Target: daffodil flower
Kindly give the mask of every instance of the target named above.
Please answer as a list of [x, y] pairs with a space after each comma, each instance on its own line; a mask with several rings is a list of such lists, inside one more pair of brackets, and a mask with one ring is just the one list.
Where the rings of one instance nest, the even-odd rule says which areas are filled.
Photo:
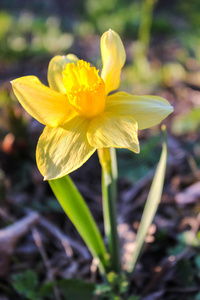
[[13, 90], [17, 98], [30, 115], [46, 126], [37, 144], [36, 157], [38, 167], [45, 180], [56, 179], [68, 174], [83, 165], [97, 149], [106, 147], [125, 148], [139, 154], [138, 128], [140, 130], [157, 125], [174, 110], [167, 100], [156, 96], [134, 96], [124, 92], [109, 93], [119, 88], [121, 70], [125, 62], [126, 57], [124, 47], [118, 34], [110, 29], [101, 36], [101, 51], [103, 66], [100, 77], [97, 69], [84, 61], [71, 54], [64, 56], [55, 56], [50, 62], [48, 70], [48, 77], [49, 87], [42, 84], [36, 76], [27, 76], [16, 79], [12, 81]]

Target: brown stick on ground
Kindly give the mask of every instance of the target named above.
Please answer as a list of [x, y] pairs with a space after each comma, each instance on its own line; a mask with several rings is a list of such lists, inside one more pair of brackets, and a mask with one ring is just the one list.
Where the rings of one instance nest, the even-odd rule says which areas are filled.
[[54, 293], [55, 297], [56, 300], [61, 300], [60, 292], [58, 288], [57, 287], [54, 276], [53, 271], [52, 271], [50, 262], [48, 258], [45, 250], [42, 243], [39, 232], [36, 228], [33, 228], [32, 231], [33, 237], [36, 244], [43, 259], [45, 265], [48, 272], [48, 276], [50, 281], [52, 282], [53, 286]]
[[73, 255], [73, 251], [72, 248], [82, 255], [85, 259], [91, 259], [91, 256], [89, 252], [86, 247], [82, 245], [82, 244], [63, 233], [57, 226], [49, 221], [43, 217], [41, 217], [39, 223], [40, 226], [44, 228], [48, 233], [56, 239], [60, 240], [63, 246], [68, 257], [72, 256]]
[[29, 231], [30, 227], [31, 227], [37, 223], [39, 219], [39, 214], [32, 212], [20, 220], [5, 228], [0, 230], [0, 276], [5, 276], [5, 275], [8, 271], [10, 259], [13, 252], [16, 244], [19, 240], [22, 237]]

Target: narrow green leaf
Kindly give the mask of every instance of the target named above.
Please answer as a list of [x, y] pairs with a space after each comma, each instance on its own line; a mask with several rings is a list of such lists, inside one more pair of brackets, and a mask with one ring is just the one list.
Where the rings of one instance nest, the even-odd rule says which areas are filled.
[[77, 189], [72, 181], [69, 176], [64, 176], [64, 177], [57, 179], [49, 181], [50, 186], [59, 202], [67, 215], [70, 219], [76, 228], [88, 247], [93, 256], [98, 258], [100, 262], [100, 269], [103, 275], [105, 273], [106, 265], [107, 267], [106, 251], [101, 235], [97, 226], [84, 200]]
[[161, 199], [162, 191], [163, 187], [166, 168], [167, 158], [167, 148], [166, 137], [164, 143], [163, 141], [163, 146], [162, 153], [160, 159], [151, 187], [146, 203], [142, 217], [142, 218], [138, 231], [136, 238], [136, 247], [134, 252], [130, 260], [127, 264], [126, 267], [128, 272], [130, 273], [133, 271], [139, 256], [146, 237], [149, 227], [150, 226], [152, 222]]

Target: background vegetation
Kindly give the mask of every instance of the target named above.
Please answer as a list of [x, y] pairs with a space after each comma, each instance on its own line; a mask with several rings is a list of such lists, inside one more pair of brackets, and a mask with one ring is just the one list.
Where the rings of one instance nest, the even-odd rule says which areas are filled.
[[[170, 101], [176, 111], [164, 122], [167, 126], [169, 155], [167, 173], [162, 202], [146, 240], [146, 245], [132, 279], [130, 294], [135, 299], [200, 300], [200, 233], [199, 229], [200, 187], [200, 6], [200, 0], [155, 1], [151, 0], [142, 1], [118, 0], [83, 1], [41, 0], [30, 1], [16, 0], [1, 0], [0, 5], [0, 229], [0, 300], [17, 299], [92, 299], [91, 295], [95, 293], [94, 299], [113, 299], [109, 291], [103, 286], [95, 264], [84, 244], [52, 194], [47, 183], [43, 181], [35, 163], [35, 147], [43, 126], [28, 115], [18, 103], [11, 89], [10, 80], [26, 75], [37, 75], [43, 83], [47, 84], [46, 74], [49, 61], [54, 55], [73, 53], [101, 69], [99, 41], [102, 33], [111, 28], [119, 33], [126, 47], [127, 61], [122, 73], [121, 89], [136, 94], [153, 94], [162, 96]], [[119, 171], [118, 227], [122, 249], [122, 256], [125, 260], [134, 247], [134, 240], [154, 170], [159, 158], [161, 148], [160, 127], [139, 132], [141, 144], [141, 154], [137, 155], [125, 150], [117, 150]], [[101, 202], [100, 169], [97, 157], [93, 156], [83, 167], [71, 175], [87, 202], [102, 232], [102, 213]]]

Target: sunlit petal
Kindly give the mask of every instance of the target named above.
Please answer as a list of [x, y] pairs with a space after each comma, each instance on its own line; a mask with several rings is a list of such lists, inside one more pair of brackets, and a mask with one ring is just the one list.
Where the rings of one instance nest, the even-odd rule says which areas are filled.
[[105, 113], [100, 116], [92, 120], [88, 129], [87, 137], [91, 145], [97, 148], [110, 147], [122, 148], [126, 148], [131, 150], [137, 153], [139, 152], [139, 145], [137, 133], [137, 122], [130, 116], [117, 116], [111, 113]]
[[13, 80], [12, 83], [13, 91], [23, 107], [25, 108], [27, 112], [40, 122], [43, 124], [54, 127], [64, 123], [69, 119], [73, 117], [76, 113], [73, 109], [73, 107], [69, 104], [67, 96], [52, 90], [41, 83], [37, 77], [33, 76], [26, 76]]
[[101, 76], [104, 80], [105, 81], [106, 93], [107, 94], [111, 91], [115, 90], [118, 88], [120, 81], [121, 68], [122, 68], [125, 62], [126, 58], [125, 50], [122, 42], [118, 34], [112, 30], [110, 29], [102, 35], [101, 40], [101, 51], [103, 66]]
[[36, 152], [36, 158], [38, 167], [43, 176], [45, 180], [49, 180], [61, 177], [77, 169], [88, 160], [91, 155], [95, 152], [96, 148], [90, 145], [87, 139], [86, 134], [90, 121], [79, 116], [78, 116], [68, 122], [62, 127], [55, 128], [45, 127], [43, 132], [39, 139]]
[[137, 121], [138, 125], [138, 129], [142, 129], [149, 128], [158, 124], [164, 119], [173, 111], [173, 107], [171, 106], [169, 102], [161, 97], [155, 96], [133, 96], [127, 93], [123, 92], [119, 92], [107, 97], [106, 102], [106, 111], [114, 113], [117, 115], [130, 115]]
[[75, 63], [79, 60], [78, 59], [75, 55], [71, 54], [70, 54], [66, 56], [56, 56], [52, 58], [49, 64], [48, 71], [48, 80], [50, 88], [61, 93], [65, 94], [65, 89], [63, 81], [63, 76], [62, 72], [63, 72], [65, 68], [68, 63]]

